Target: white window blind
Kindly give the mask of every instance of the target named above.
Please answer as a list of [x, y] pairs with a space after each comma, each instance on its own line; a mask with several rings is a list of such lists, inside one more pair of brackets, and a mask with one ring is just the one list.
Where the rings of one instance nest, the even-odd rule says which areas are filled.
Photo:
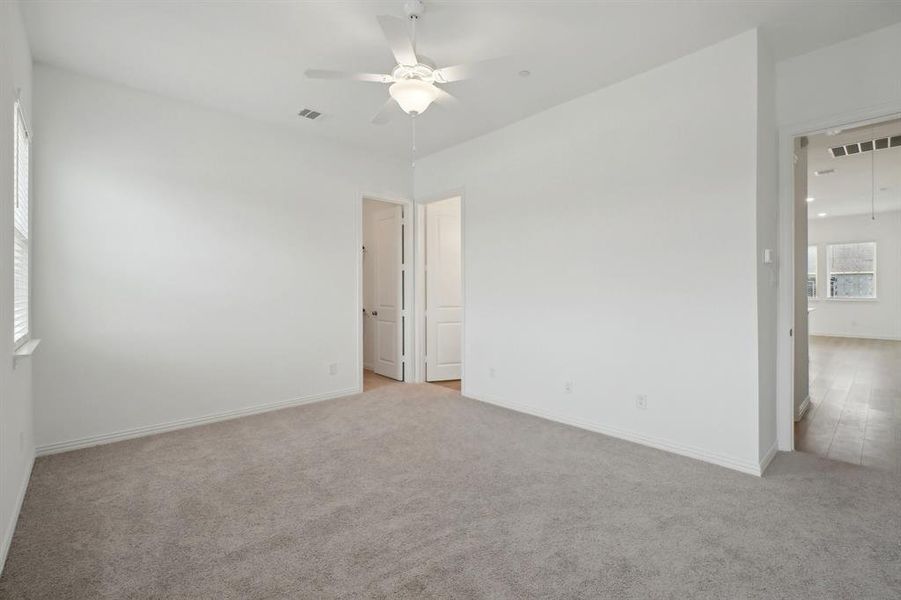
[[829, 293], [829, 298], [862, 299], [871, 299], [876, 297], [876, 242], [871, 242], [835, 244], [829, 246], [827, 254]]
[[807, 294], [808, 298], [817, 298], [817, 246], [808, 246], [807, 286]]
[[15, 102], [15, 169], [14, 244], [14, 321], [13, 325], [15, 346], [20, 345], [28, 339], [29, 334], [29, 138], [20, 104]]

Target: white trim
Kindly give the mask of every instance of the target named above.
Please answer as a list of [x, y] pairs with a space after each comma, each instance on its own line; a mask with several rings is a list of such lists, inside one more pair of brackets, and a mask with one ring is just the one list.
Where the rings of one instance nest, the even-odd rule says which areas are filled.
[[762, 476], [771, 462], [775, 457], [778, 451], [778, 442], [774, 440], [774, 442], [766, 453], [761, 460], [759, 466], [759, 476]]
[[809, 336], [818, 337], [831, 337], [853, 339], [871, 340], [892, 341], [901, 341], [901, 336], [893, 336], [854, 334], [830, 333], [817, 333], [809, 332]]
[[147, 426], [139, 427], [66, 441], [42, 445], [36, 448], [36, 456], [42, 456], [105, 444], [218, 422], [251, 415], [353, 395], [359, 392], [356, 388], [348, 388], [318, 394], [214, 413], [199, 417], [193, 417]]
[[40, 339], [30, 339], [26, 338], [24, 342], [20, 346], [15, 349], [14, 354], [13, 368], [15, 368], [20, 359], [28, 358], [32, 356], [41, 341]]
[[[751, 461], [712, 452], [668, 440], [630, 431], [612, 427], [592, 421], [570, 417], [527, 405], [482, 395], [474, 396], [466, 395], [476, 400], [556, 422], [565, 424], [665, 451], [757, 476], [761, 476], [763, 462]], [[775, 453], [775, 449], [771, 449], [769, 453]]]
[[0, 549], [0, 573], [2, 573], [14, 535], [15, 530], [27, 490], [34, 464], [34, 455], [32, 455], [25, 475], [20, 483], [20, 487], [9, 522], [6, 524], [6, 528]]
[[796, 422], [801, 420], [809, 409], [811, 400], [810, 395], [807, 395], [804, 401], [800, 405], [797, 410], [795, 416], [795, 420]]

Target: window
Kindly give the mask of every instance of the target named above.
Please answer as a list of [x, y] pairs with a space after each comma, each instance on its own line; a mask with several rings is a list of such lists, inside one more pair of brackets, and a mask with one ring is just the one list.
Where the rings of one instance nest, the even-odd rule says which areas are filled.
[[808, 246], [807, 273], [807, 298], [817, 298], [817, 246]]
[[18, 100], [15, 104], [14, 190], [15, 194], [14, 219], [14, 309], [13, 324], [14, 342], [16, 347], [28, 340], [29, 332], [29, 138], [23, 114]]
[[828, 254], [827, 258], [829, 287], [828, 294], [830, 298], [847, 299], [872, 299], [876, 297], [876, 242], [865, 242], [862, 243], [835, 244], [828, 246]]

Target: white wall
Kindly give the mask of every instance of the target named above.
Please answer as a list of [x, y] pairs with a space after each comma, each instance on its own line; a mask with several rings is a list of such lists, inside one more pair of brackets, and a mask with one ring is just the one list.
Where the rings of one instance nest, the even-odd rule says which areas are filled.
[[[780, 131], [779, 161], [780, 209], [780, 248], [788, 249], [794, 246], [793, 183], [793, 137], [836, 126], [901, 113], [901, 73], [898, 69], [898, 58], [901, 54], [901, 23], [802, 55], [776, 64], [777, 112]], [[792, 425], [795, 409], [792, 369], [793, 339], [787, 333], [795, 327], [794, 270], [787, 252], [783, 252], [780, 275], [778, 334], [779, 445], [782, 450], [792, 449]]]
[[[776, 398], [777, 394], [777, 351], [778, 221], [779, 210], [778, 195], [778, 130], [776, 114], [775, 79], [775, 64], [767, 46], [758, 38], [757, 91], [757, 264], [758, 353], [758, 400], [759, 404], [758, 443], [759, 461], [765, 466], [775, 453], [777, 440]], [[765, 263], [764, 256], [767, 249], [773, 252], [771, 263]]]
[[[809, 316], [810, 334], [815, 335], [901, 340], [901, 211], [878, 213], [874, 222], [869, 215], [861, 215], [810, 219], [809, 224], [808, 244], [818, 246], [818, 299], [809, 303], [817, 309]], [[856, 242], [875, 241], [877, 245], [877, 299], [860, 301], [832, 300], [827, 298], [827, 245], [831, 243]]]
[[[754, 472], [760, 467], [757, 286], [757, 237], [758, 57], [757, 33], [751, 31], [646, 73], [556, 107], [492, 133], [418, 161], [416, 177], [416, 198], [434, 197], [448, 190], [465, 189], [464, 246], [466, 305], [464, 361], [466, 395]], [[648, 410], [636, 409], [637, 395], [648, 394]], [[566, 380], [573, 381], [573, 394], [563, 393]]]
[[[35, 141], [38, 198], [34, 276], [37, 331], [44, 341], [36, 358], [36, 428], [38, 449], [50, 450], [225, 414], [353, 392], [359, 382], [359, 205], [363, 191], [388, 197], [408, 194], [409, 169], [405, 162], [385, 159], [239, 118], [43, 66], [35, 67], [36, 115], [41, 126]], [[328, 363], [339, 363], [337, 375], [329, 376]]]
[[833, 116], [841, 117], [850, 112], [873, 110], [878, 114], [881, 106], [891, 112], [898, 111], [897, 104], [901, 96], [901, 76], [898, 69], [898, 58], [901, 54], [901, 23], [777, 63], [777, 101], [779, 122], [783, 125], [811, 123], [818, 124], [821, 119]]
[[11, 250], [0, 255], [0, 338], [5, 339], [8, 350], [0, 365], [0, 571], [5, 560], [30, 472], [34, 454], [31, 359], [21, 359], [13, 369], [12, 353], [13, 349], [12, 317], [13, 289], [12, 232], [14, 164], [14, 107], [17, 89], [21, 89], [21, 99], [27, 121], [33, 132], [36, 124], [32, 116], [32, 73], [31, 58], [18, 4], [13, 2], [1, 2], [0, 7], [0, 207], [0, 247]]

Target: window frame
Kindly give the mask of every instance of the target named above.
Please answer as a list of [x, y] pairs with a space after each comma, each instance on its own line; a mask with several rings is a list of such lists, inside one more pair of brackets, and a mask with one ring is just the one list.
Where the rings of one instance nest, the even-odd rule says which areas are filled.
[[[15, 352], [31, 340], [31, 280], [30, 276], [31, 262], [31, 221], [30, 214], [31, 208], [30, 195], [31, 137], [26, 118], [19, 98], [14, 101], [13, 170], [12, 234], [13, 249], [13, 308], [12, 313], [13, 347]], [[25, 331], [20, 337], [16, 338], [16, 326], [15, 307], [16, 293], [15, 289], [16, 277], [15, 257], [17, 243], [21, 240], [24, 250], [25, 257], [26, 309]], [[16, 222], [16, 213], [19, 205], [20, 127], [24, 133], [27, 156], [24, 164], [26, 179], [26, 231], [22, 232]]]
[[[855, 241], [831, 242], [826, 245], [827, 262], [826, 267], [826, 274], [827, 290], [826, 299], [830, 301], [841, 302], [873, 302], [878, 301], [878, 244], [876, 240], [861, 240]], [[832, 272], [832, 256], [833, 248], [837, 246], [856, 245], [862, 244], [871, 244], [873, 247], [873, 271]], [[833, 273], [838, 274], [872, 274], [873, 278], [873, 295], [864, 297], [862, 296], [846, 297], [842, 296], [833, 296], [831, 282]]]
[[[810, 278], [812, 275], [814, 280], [813, 295], [809, 295], [809, 287], [807, 297], [808, 301], [816, 301], [820, 299], [819, 290], [819, 279], [818, 275], [819, 267], [819, 245], [817, 244], [808, 245], [807, 264], [808, 262], [806, 278], [808, 286]], [[810, 250], [814, 249], [814, 258], [813, 273], [810, 269]]]

